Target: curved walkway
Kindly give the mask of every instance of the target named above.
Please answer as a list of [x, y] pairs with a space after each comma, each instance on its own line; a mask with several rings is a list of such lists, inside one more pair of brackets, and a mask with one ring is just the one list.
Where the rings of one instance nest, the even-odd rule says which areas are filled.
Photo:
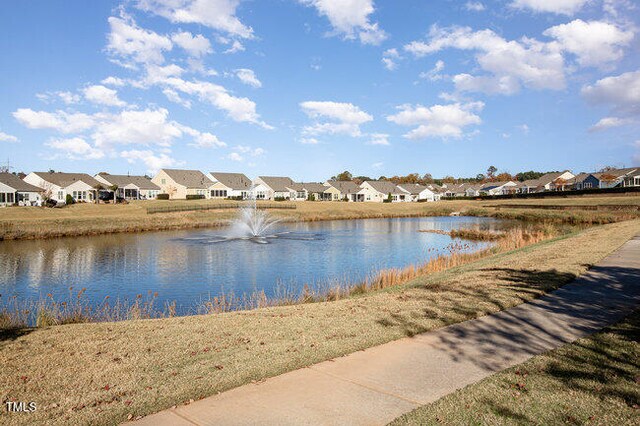
[[640, 235], [631, 240], [575, 281], [544, 297], [498, 313], [396, 341], [269, 379], [257, 384], [249, 384], [191, 404], [164, 411], [141, 419], [136, 425], [244, 425], [251, 424], [274, 425], [299, 424], [320, 425], [344, 424], [363, 425], [382, 425], [419, 406], [430, 403], [455, 390], [476, 382], [496, 372], [520, 363], [534, 356], [593, 333], [620, 320], [640, 305]]

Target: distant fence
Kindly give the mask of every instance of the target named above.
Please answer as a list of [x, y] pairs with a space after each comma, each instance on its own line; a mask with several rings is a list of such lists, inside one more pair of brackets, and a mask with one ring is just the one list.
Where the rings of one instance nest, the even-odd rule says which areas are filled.
[[[231, 203], [227, 202], [227, 203], [196, 204], [186, 205], [172, 205], [149, 207], [146, 208], [147, 214], [166, 213], [178, 212], [195, 211], [217, 210], [230, 209], [236, 209], [248, 206], [248, 203], [240, 202]], [[257, 209], [297, 209], [296, 205], [292, 203], [286, 203], [279, 202], [275, 203], [257, 203]]]
[[587, 196], [611, 194], [626, 195], [638, 195], [640, 192], [640, 187], [615, 187], [617, 188], [597, 189], [574, 190], [568, 191], [549, 191], [537, 193], [519, 194], [491, 195], [468, 197], [442, 197], [441, 200], [485, 200], [518, 199], [534, 199], [559, 197], [564, 198], [579, 196]]

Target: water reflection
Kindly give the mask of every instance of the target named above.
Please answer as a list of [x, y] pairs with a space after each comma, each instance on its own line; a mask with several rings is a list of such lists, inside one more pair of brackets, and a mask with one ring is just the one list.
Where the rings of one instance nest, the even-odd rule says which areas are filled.
[[[495, 231], [503, 229], [509, 224], [491, 218], [439, 217], [435, 218], [382, 219], [304, 223], [277, 226], [273, 231], [281, 237], [271, 240], [271, 244], [261, 245], [242, 240], [227, 241], [222, 244], [216, 242], [223, 233], [218, 230], [128, 234], [35, 241], [8, 241], [0, 243], [0, 293], [3, 297], [15, 295], [21, 298], [38, 298], [49, 293], [59, 298], [67, 297], [70, 285], [77, 289], [87, 287], [86, 295], [91, 301], [100, 302], [106, 297], [128, 299], [149, 291], [158, 292], [158, 303], [176, 300], [179, 306], [189, 308], [203, 298], [230, 292], [241, 294], [263, 289], [268, 295], [273, 294], [278, 282], [299, 288], [304, 285], [342, 279], [356, 282], [375, 270], [421, 262], [444, 251], [451, 242], [449, 236], [416, 232], [420, 230], [449, 230], [461, 227]], [[471, 244], [470, 249], [477, 249], [484, 244]]]

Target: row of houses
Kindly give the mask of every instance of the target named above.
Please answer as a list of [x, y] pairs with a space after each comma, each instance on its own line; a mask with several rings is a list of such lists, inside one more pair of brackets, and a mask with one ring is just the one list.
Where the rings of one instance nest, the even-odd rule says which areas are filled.
[[548, 173], [535, 180], [493, 182], [481, 184], [467, 183], [446, 186], [443, 193], [445, 197], [472, 197], [488, 195], [528, 194], [552, 191], [566, 191], [596, 189], [605, 189], [619, 187], [640, 187], [640, 167], [617, 169], [599, 173], [583, 173], [576, 175], [568, 171]]
[[295, 182], [290, 177], [260, 176], [252, 180], [242, 173], [204, 172], [196, 170], [162, 169], [152, 179], [144, 176], [116, 175], [102, 172], [93, 176], [82, 173], [44, 172], [32, 172], [22, 178], [9, 173], [0, 173], [0, 206], [13, 205], [41, 205], [44, 199], [64, 204], [69, 196], [76, 202], [94, 202], [104, 190], [114, 191], [116, 196], [128, 200], [138, 200], [155, 199], [161, 194], [170, 199], [200, 198], [205, 199], [247, 199], [251, 192], [257, 199], [301, 201], [306, 200], [364, 202], [398, 202], [437, 201], [444, 197], [473, 197], [487, 195], [525, 194], [549, 191], [561, 191], [621, 187], [640, 187], [640, 167], [574, 175], [568, 171], [546, 174], [535, 180], [480, 183], [445, 184], [439, 185], [402, 184], [397, 185], [389, 181], [365, 181], [359, 185], [351, 181]]

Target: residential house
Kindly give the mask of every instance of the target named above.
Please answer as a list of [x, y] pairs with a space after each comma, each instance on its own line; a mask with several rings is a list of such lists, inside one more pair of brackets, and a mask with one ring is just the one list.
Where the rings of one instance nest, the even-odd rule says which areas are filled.
[[441, 198], [439, 193], [435, 192], [431, 189], [426, 186], [418, 184], [399, 184], [398, 187], [403, 190], [409, 193], [409, 201], [420, 201], [424, 200], [430, 202], [437, 201]]
[[329, 187], [324, 184], [317, 182], [309, 182], [305, 183], [294, 183], [294, 186], [290, 188], [291, 192], [291, 200], [307, 200], [311, 199], [319, 201], [324, 199], [324, 191]]
[[513, 194], [517, 189], [517, 184], [512, 181], [507, 181], [505, 182], [491, 182], [484, 185], [479, 189], [479, 195], [502, 195]]
[[23, 180], [32, 185], [42, 189], [42, 195], [43, 199], [50, 199], [54, 200], [58, 203], [66, 203], [67, 194], [71, 196], [75, 202], [92, 202], [96, 199], [97, 189], [102, 184], [90, 175], [82, 173], [44, 172], [30, 172]]
[[629, 178], [635, 174], [640, 168], [634, 167], [635, 168], [616, 169], [595, 173], [587, 174], [579, 183], [576, 179], [575, 186], [575, 190], [592, 189], [604, 189], [624, 186], [626, 182], [632, 180], [627, 178]]
[[209, 188], [214, 184], [206, 175], [197, 170], [162, 169], [152, 178], [152, 182], [160, 188], [161, 193], [168, 194], [170, 199], [185, 199], [189, 196], [198, 196], [202, 198], [210, 198]]
[[210, 198], [223, 198], [246, 199], [249, 197], [252, 185], [251, 180], [245, 175], [241, 173], [210, 172], [206, 176], [214, 183], [209, 187], [210, 194]]
[[323, 194], [323, 200], [332, 201], [340, 201], [344, 200], [353, 201], [365, 201], [363, 200], [357, 200], [357, 195], [360, 190], [360, 187], [352, 181], [338, 181], [330, 180], [325, 183], [327, 187]]
[[129, 200], [142, 200], [155, 199], [161, 190], [159, 186], [153, 183], [150, 179], [145, 176], [114, 175], [104, 172], [102, 172], [95, 175], [95, 179], [101, 183], [105, 189], [110, 189], [117, 185], [116, 196]]
[[392, 182], [388, 181], [365, 181], [360, 186], [360, 190], [357, 194], [357, 201], [376, 202], [383, 202], [391, 196], [391, 202], [407, 202], [411, 201], [411, 196], [410, 192], [402, 189], [397, 186]]
[[579, 173], [579, 174], [575, 176], [571, 179], [568, 182], [568, 188], [572, 190], [578, 190], [585, 189], [584, 186], [584, 182], [590, 175], [590, 173]]
[[307, 195], [307, 199], [312, 199], [318, 201], [323, 200], [324, 195], [328, 187], [325, 183], [319, 182], [308, 182], [302, 184], [303, 188]]
[[634, 172], [632, 173], [627, 175], [624, 179], [623, 184], [624, 187], [640, 187], [640, 168], [639, 168]]
[[256, 198], [273, 200], [278, 199], [290, 199], [291, 195], [291, 188], [296, 187], [292, 179], [288, 177], [260, 176], [254, 180], [254, 189], [257, 195]]
[[295, 182], [290, 185], [285, 186], [289, 192], [289, 199], [293, 201], [303, 201], [307, 200], [307, 194], [304, 188], [302, 183], [295, 183]]
[[8, 206], [16, 204], [23, 206], [28, 206], [41, 205], [42, 199], [41, 195], [43, 190], [40, 188], [30, 184], [21, 179], [17, 176], [11, 173], [0, 173], [0, 207]]

